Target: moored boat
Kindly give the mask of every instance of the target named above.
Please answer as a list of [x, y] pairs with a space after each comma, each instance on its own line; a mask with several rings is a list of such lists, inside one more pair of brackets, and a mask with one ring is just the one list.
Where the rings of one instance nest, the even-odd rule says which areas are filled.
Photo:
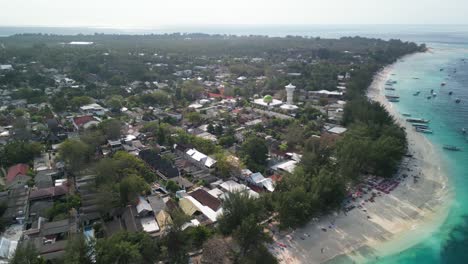
[[396, 95], [386, 95], [384, 96], [388, 99], [399, 99], [400, 97]]
[[443, 148], [447, 150], [454, 151], [461, 151], [461, 148], [457, 147], [458, 146], [448, 145], [444, 145]]
[[429, 129], [421, 128], [416, 127], [415, 130], [418, 132], [428, 134], [433, 134], [433, 131]]
[[420, 118], [410, 118], [406, 119], [407, 122], [414, 123], [428, 123], [431, 121], [429, 120], [428, 120]]
[[429, 127], [428, 125], [424, 124], [413, 123], [413, 125], [412, 123], [413, 127], [418, 128], [428, 129]]

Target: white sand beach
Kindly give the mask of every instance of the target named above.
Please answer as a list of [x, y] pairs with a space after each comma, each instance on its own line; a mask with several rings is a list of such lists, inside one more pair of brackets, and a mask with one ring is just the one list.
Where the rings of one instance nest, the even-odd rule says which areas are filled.
[[[363, 207], [353, 209], [346, 214], [342, 212], [320, 218], [312, 221], [304, 227], [285, 234], [275, 236], [276, 243], [271, 249], [282, 263], [361, 263], [387, 255], [397, 253], [412, 246], [428, 237], [447, 217], [449, 207], [452, 200], [452, 193], [446, 175], [442, 169], [440, 157], [430, 142], [421, 134], [414, 131], [411, 125], [405, 121], [391, 103], [387, 101], [384, 95], [384, 85], [389, 78], [394, 66], [390, 65], [377, 74], [368, 91], [368, 97], [382, 104], [406, 130], [409, 144], [409, 151], [414, 157], [406, 157], [403, 161], [399, 172], [400, 176], [407, 175], [397, 188], [388, 194], [384, 194], [375, 198], [375, 202], [365, 202], [371, 195], [367, 195], [354, 203]], [[285, 248], [280, 247], [277, 243], [285, 244]]]

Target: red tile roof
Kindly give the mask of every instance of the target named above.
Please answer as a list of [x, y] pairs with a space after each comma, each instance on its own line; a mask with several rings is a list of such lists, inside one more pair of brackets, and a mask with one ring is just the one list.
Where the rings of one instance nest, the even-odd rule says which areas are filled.
[[29, 167], [27, 164], [16, 164], [8, 169], [7, 178], [6, 176], [7, 183], [11, 183], [15, 178], [16, 176], [21, 175], [26, 175], [28, 171]]
[[199, 202], [204, 205], [209, 207], [210, 208], [215, 211], [217, 211], [221, 205], [221, 201], [213, 196], [209, 194], [209, 193], [202, 189], [197, 189], [199, 190], [194, 191], [188, 194], [191, 196]]
[[89, 122], [95, 120], [93, 116], [89, 115], [85, 116], [75, 117], [74, 116], [73, 121], [76, 126], [80, 127]]

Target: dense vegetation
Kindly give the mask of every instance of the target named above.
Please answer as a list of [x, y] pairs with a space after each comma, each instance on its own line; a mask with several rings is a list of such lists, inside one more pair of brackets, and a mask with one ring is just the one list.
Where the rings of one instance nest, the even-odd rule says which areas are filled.
[[[1, 38], [0, 61], [13, 64], [19, 69], [0, 76], [0, 86], [11, 91], [13, 99], [26, 99], [28, 104], [50, 103], [51, 107], [27, 113], [35, 124], [44, 123], [56, 114], [67, 116], [86, 104], [98, 102], [111, 110], [110, 116], [98, 125], [81, 132], [79, 138], [66, 139], [60, 146], [59, 157], [63, 160], [69, 178], [91, 173], [96, 175], [96, 189], [103, 218], [109, 217], [111, 210], [134, 204], [139, 195], [148, 193], [155, 180], [173, 193], [180, 189], [174, 181], [163, 181], [140, 159], [122, 150], [103, 158], [98, 150], [107, 141], [121, 138], [123, 125], [139, 125], [134, 118], [121, 113], [122, 108], [158, 108], [184, 114], [183, 124], [169, 117], [155, 121], [154, 111], [142, 110], [142, 131], [148, 138], [147, 142], [158, 154], [160, 147], [172, 147], [174, 143], [188, 145], [217, 159], [215, 175], [227, 180], [235, 167], [264, 173], [268, 167], [269, 152], [272, 148], [265, 138], [269, 136], [282, 144], [273, 148], [281, 152], [292, 151], [302, 153], [302, 159], [294, 172], [284, 177], [273, 193], [266, 193], [256, 200], [243, 193], [230, 193], [223, 204], [224, 213], [216, 227], [200, 227], [181, 228], [189, 220], [181, 211], [170, 211], [172, 221], [166, 235], [159, 239], [151, 239], [147, 234], [122, 232], [106, 238], [99, 231], [94, 246], [96, 263], [153, 263], [155, 259], [187, 264], [190, 252], [202, 249], [219, 264], [226, 259], [239, 263], [276, 263], [265, 245], [272, 240], [264, 231], [263, 221], [270, 217], [279, 221], [281, 228], [297, 227], [322, 214], [338, 209], [350, 188], [367, 173], [391, 178], [406, 150], [405, 133], [393, 120], [381, 105], [368, 101], [365, 94], [374, 74], [383, 66], [406, 54], [424, 50], [424, 46], [393, 40], [387, 41], [355, 37], [336, 40], [298, 37], [274, 38], [255, 36], [244, 37], [196, 34], [180, 34], [137, 36], [113, 35], [72, 36], [38, 35], [27, 34]], [[282, 87], [291, 81], [306, 91], [326, 89], [334, 90], [339, 82], [335, 76], [351, 71], [352, 77], [347, 84], [346, 105], [342, 124], [349, 129], [344, 137], [322, 133], [326, 116], [310, 103], [302, 105], [294, 119], [265, 118], [265, 122], [252, 127], [241, 145], [235, 137], [235, 117], [223, 112], [215, 121], [205, 117], [204, 113], [188, 110], [186, 106], [199, 98], [205, 89], [198, 81], [181, 79], [173, 72], [201, 67], [199, 74], [209, 81], [215, 80], [214, 73], [204, 68], [215, 64], [234, 75], [252, 77], [243, 83], [226, 82], [225, 95], [244, 96], [235, 106], [243, 109], [252, 95], [282, 94]], [[0, 162], [4, 168], [20, 162], [29, 163], [50, 143], [40, 144], [30, 140], [38, 131], [29, 131], [25, 110], [10, 107], [0, 113], [0, 125], [14, 124], [15, 138], [0, 149]], [[65, 263], [92, 263], [88, 245], [80, 235], [69, 240]], [[35, 65], [36, 61], [52, 72], [65, 73], [79, 83], [79, 87], [65, 87], [58, 92], [47, 95], [46, 90], [56, 83]], [[71, 208], [80, 207], [80, 198], [74, 196], [69, 199], [56, 201], [46, 214], [51, 221], [66, 218]], [[11, 263], [43, 263], [32, 245], [27, 244], [19, 248]], [[217, 143], [188, 134], [182, 127], [196, 127], [208, 123], [208, 131], [219, 138]], [[65, 44], [71, 41], [93, 41], [93, 46], [72, 46]], [[239, 157], [238, 166], [234, 166], [229, 158], [231, 146]], [[171, 164], [174, 158], [167, 154], [163, 159]], [[156, 90], [154, 82], [166, 84]], [[261, 76], [266, 80], [257, 82], [254, 77]], [[326, 99], [319, 102], [322, 106], [328, 104]], [[220, 93], [216, 87], [209, 92]], [[297, 73], [293, 78], [285, 73]]]

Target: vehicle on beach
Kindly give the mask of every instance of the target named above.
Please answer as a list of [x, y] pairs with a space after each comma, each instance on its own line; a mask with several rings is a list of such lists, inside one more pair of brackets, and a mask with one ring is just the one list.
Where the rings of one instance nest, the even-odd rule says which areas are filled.
[[407, 122], [414, 123], [429, 123], [430, 121], [430, 120], [419, 118], [410, 118], [406, 119]]
[[453, 151], [461, 151], [462, 149], [456, 146], [450, 145], [445, 145], [444, 144], [443, 149]]

